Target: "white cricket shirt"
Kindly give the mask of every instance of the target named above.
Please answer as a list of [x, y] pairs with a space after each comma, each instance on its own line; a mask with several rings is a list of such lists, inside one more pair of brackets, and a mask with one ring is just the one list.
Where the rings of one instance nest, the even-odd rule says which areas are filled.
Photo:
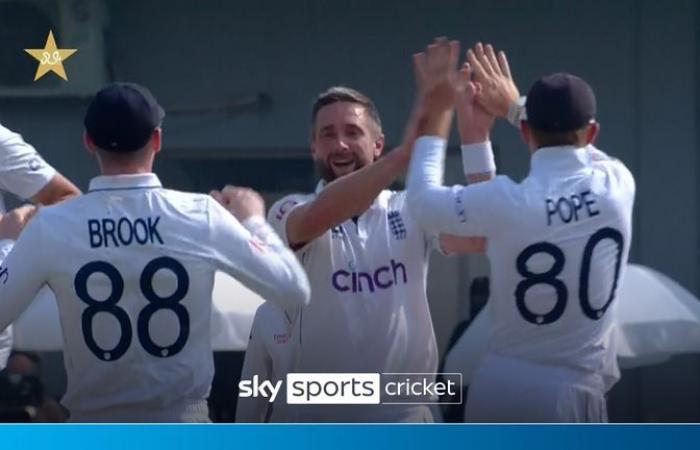
[[[6, 211], [2, 191], [9, 192], [25, 199], [31, 198], [50, 182], [56, 173], [55, 169], [46, 163], [34, 148], [23, 140], [22, 136], [0, 125], [0, 216]], [[10, 326], [4, 330], [0, 330], [0, 369], [4, 367], [12, 347], [12, 330]]]
[[562, 366], [611, 377], [615, 375], [614, 349], [610, 349], [616, 291], [624, 274], [631, 242], [631, 226], [635, 184], [632, 175], [622, 163], [593, 148], [555, 147], [538, 149], [532, 156], [530, 174], [519, 184], [504, 176], [469, 186], [442, 187], [445, 141], [434, 137], [422, 137], [417, 142], [408, 182], [408, 198], [413, 216], [430, 231], [462, 235], [482, 235], [488, 238], [487, 251], [491, 266], [491, 304], [495, 327], [488, 350], [497, 355]]
[[163, 189], [155, 174], [96, 177], [91, 181], [89, 193], [58, 205], [43, 208], [30, 222], [2, 266], [9, 274], [4, 284], [0, 284], [0, 329], [17, 318], [43, 285], [48, 284], [56, 296], [63, 333], [64, 356], [68, 385], [63, 402], [70, 411], [72, 421], [179, 421], [188, 405], [200, 403], [207, 397], [213, 374], [210, 323], [213, 281], [216, 269], [227, 272], [264, 298], [293, 309], [309, 300], [308, 280], [293, 254], [287, 250], [262, 218], [247, 220], [244, 226], [209, 196]]
[[[274, 383], [280, 380], [285, 381], [286, 374], [293, 369], [294, 359], [292, 340], [293, 314], [270, 303], [264, 303], [257, 309], [253, 322], [241, 374], [241, 380], [252, 380], [256, 374], [260, 381], [268, 380]], [[244, 422], [286, 421], [294, 419], [284, 417], [279, 410], [283, 410], [285, 399], [285, 392], [281, 390], [274, 402], [277, 408], [273, 409], [267, 398], [262, 396], [239, 397], [236, 408], [236, 422]]]
[[[313, 290], [311, 302], [303, 308], [295, 325], [294, 340], [299, 349], [295, 372], [330, 373], [434, 373], [437, 369], [437, 348], [426, 293], [426, 280], [429, 253], [436, 240], [408, 215], [405, 192], [381, 191], [369, 209], [359, 216], [331, 229], [296, 252], [308, 275]], [[386, 421], [403, 420], [401, 408], [390, 405], [386, 408], [368, 406], [298, 405], [296, 421]], [[268, 217], [270, 223], [287, 244], [286, 221], [293, 208], [313, 200], [326, 184], [321, 180], [314, 195], [295, 194], [284, 197], [270, 209]]]

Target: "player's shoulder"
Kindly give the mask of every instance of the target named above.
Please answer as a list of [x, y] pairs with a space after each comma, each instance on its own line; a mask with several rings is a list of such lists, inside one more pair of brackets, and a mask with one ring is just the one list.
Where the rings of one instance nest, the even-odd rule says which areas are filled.
[[11, 130], [7, 128], [1, 123], [0, 124], [0, 143], [2, 143], [19, 135], [16, 133]]
[[273, 204], [270, 208], [268, 214], [268, 218], [271, 222], [273, 220], [281, 221], [287, 213], [293, 209], [296, 205], [307, 203], [313, 200], [317, 194], [314, 193], [292, 193], [284, 196], [275, 202]]
[[18, 133], [5, 127], [0, 122], [0, 152], [1, 152], [0, 156], [6, 155], [25, 154], [35, 154], [36, 150], [24, 141], [23, 137]]
[[44, 218], [48, 220], [55, 220], [61, 217], [73, 217], [76, 212], [87, 212], [86, 205], [90, 200], [87, 195], [82, 194], [51, 205], [40, 205], [37, 213], [32, 220], [39, 218]]
[[403, 190], [392, 190], [386, 189], [381, 191], [377, 197], [375, 202], [382, 207], [393, 210], [398, 209], [403, 209], [406, 205], [407, 191]]
[[161, 188], [156, 192], [174, 206], [182, 208], [186, 208], [191, 212], [198, 212], [205, 213], [216, 204], [216, 201], [208, 194], [197, 193], [164, 188]]
[[589, 152], [591, 160], [591, 163], [595, 169], [602, 170], [618, 181], [622, 185], [626, 186], [630, 190], [634, 192], [636, 188], [635, 180], [632, 173], [622, 160], [609, 155], [590, 144], [587, 148]]

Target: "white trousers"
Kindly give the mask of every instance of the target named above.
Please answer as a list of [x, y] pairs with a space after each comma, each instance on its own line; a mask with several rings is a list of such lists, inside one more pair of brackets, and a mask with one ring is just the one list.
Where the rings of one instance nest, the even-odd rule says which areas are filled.
[[545, 365], [516, 359], [486, 354], [476, 371], [469, 387], [465, 416], [465, 422], [517, 422], [545, 423], [564, 422], [607, 422], [607, 412], [604, 383], [601, 376], [594, 374], [558, 366]]

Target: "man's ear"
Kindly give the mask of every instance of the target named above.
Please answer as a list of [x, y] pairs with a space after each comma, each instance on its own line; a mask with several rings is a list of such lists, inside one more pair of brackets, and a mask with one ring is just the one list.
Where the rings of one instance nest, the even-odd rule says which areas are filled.
[[586, 145], [590, 144], [594, 144], [599, 134], [600, 130], [600, 124], [597, 122], [592, 122], [592, 123], [588, 125], [586, 132]]
[[384, 134], [380, 133], [375, 139], [374, 144], [374, 157], [375, 159], [379, 158], [382, 153], [385, 146], [385, 138]]
[[161, 152], [160, 151], [162, 147], [162, 129], [159, 127], [154, 130], [152, 135], [151, 138], [151, 145], [154, 152], [155, 153]]
[[519, 128], [521, 136], [525, 142], [529, 144], [531, 137], [530, 129], [527, 122], [528, 121], [521, 121], [520, 124], [520, 128]]
[[92, 156], [96, 155], [96, 146], [91, 138], [85, 130], [83, 133], [83, 141], [86, 152]]

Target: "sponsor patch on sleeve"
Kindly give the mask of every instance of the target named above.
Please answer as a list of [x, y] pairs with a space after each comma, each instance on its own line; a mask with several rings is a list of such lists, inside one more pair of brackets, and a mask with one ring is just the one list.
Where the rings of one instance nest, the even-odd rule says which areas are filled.
[[455, 211], [461, 223], [465, 223], [467, 222], [465, 205], [461, 196], [461, 190], [454, 190]]
[[262, 253], [266, 252], [266, 244], [264, 243], [260, 240], [254, 237], [249, 240], [249, 244], [254, 248], [260, 252]]
[[290, 199], [282, 203], [279, 207], [275, 217], [277, 221], [281, 221], [288, 212], [295, 206], [299, 203], [298, 201]]

